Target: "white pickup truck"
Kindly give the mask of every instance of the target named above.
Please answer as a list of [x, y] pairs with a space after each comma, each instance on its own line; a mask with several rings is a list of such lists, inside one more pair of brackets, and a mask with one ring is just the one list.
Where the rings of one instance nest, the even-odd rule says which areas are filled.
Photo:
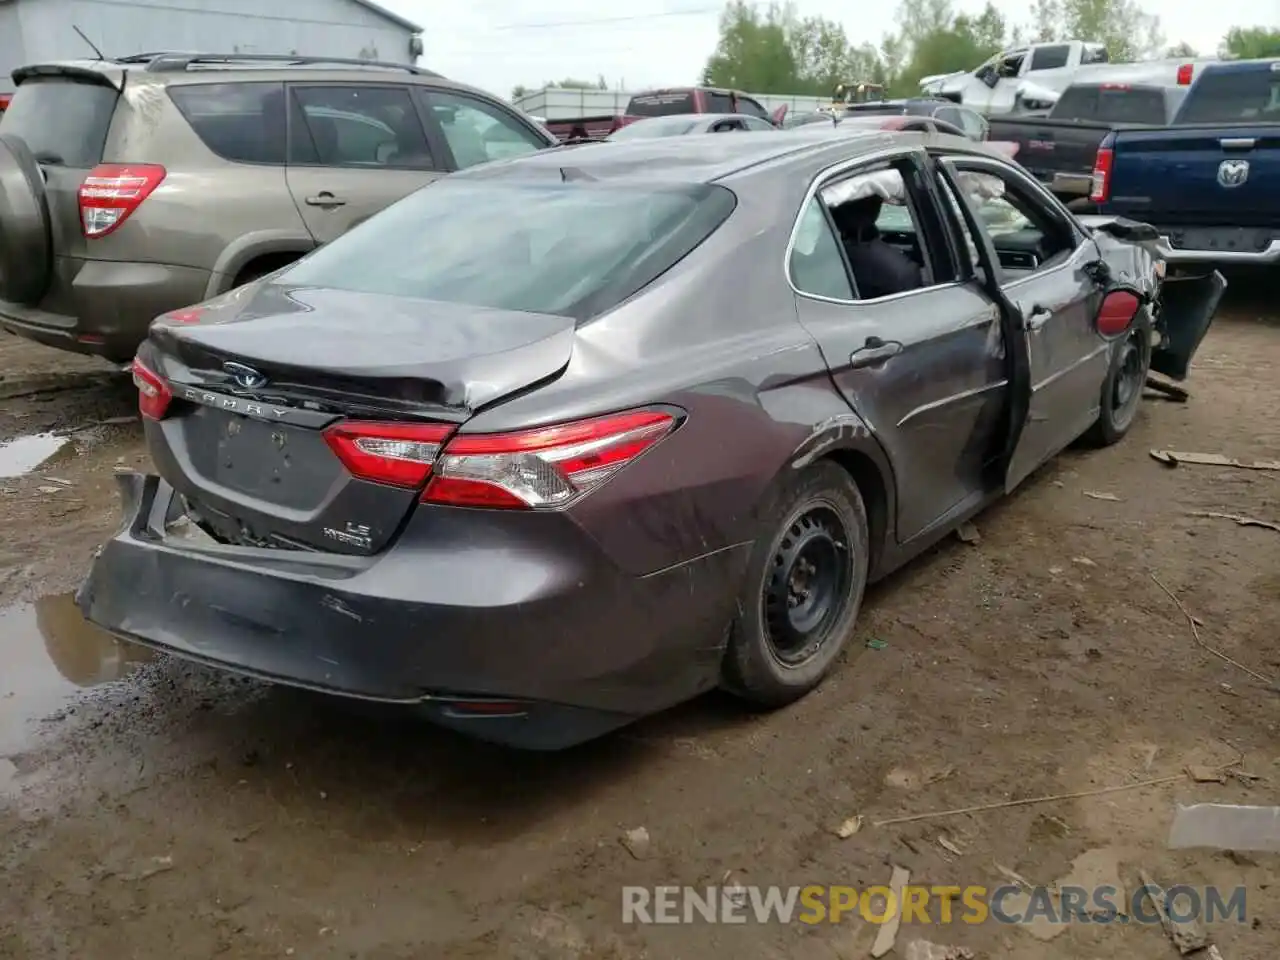
[[1185, 85], [1206, 61], [1166, 60], [1113, 63], [1104, 44], [1074, 40], [1032, 44], [1002, 51], [972, 71], [924, 77], [920, 82], [922, 94], [951, 99], [984, 114], [1008, 114], [1049, 109], [1060, 95], [1072, 82], [1104, 82]]

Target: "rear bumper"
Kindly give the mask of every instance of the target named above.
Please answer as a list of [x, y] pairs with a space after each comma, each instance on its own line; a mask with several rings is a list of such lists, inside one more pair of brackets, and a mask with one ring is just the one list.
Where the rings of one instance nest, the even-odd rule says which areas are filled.
[[153, 319], [161, 314], [204, 300], [211, 272], [189, 267], [150, 263], [65, 259], [57, 265], [61, 283], [69, 282], [69, 289], [53, 303], [46, 302], [41, 309], [0, 301], [0, 326], [10, 332], [55, 348], [99, 356], [121, 363], [131, 360]]
[[1211, 266], [1269, 266], [1280, 262], [1280, 224], [1273, 228], [1241, 227], [1229, 224], [1219, 226], [1185, 225], [1167, 215], [1168, 219], [1152, 218], [1151, 211], [1131, 210], [1123, 205], [1103, 204], [1099, 212], [1104, 216], [1123, 217], [1150, 224], [1160, 233], [1159, 239], [1149, 245], [1152, 253], [1172, 265]]
[[1280, 240], [1272, 240], [1264, 250], [1256, 251], [1209, 249], [1188, 249], [1173, 246], [1168, 235], [1162, 235], [1156, 245], [1158, 255], [1168, 262], [1174, 264], [1189, 264], [1257, 266], [1268, 266], [1280, 262]]
[[1092, 174], [1056, 172], [1049, 177], [1048, 185], [1055, 194], [1074, 198], [1089, 197], [1092, 187]]
[[[77, 598], [89, 620], [122, 637], [193, 660], [266, 680], [361, 699], [423, 706], [429, 718], [477, 736], [518, 746], [551, 749], [568, 746], [696, 695], [717, 683], [722, 644], [747, 551], [728, 549], [643, 577], [624, 574], [571, 522], [505, 531], [476, 511], [448, 510], [445, 517], [414, 518], [392, 548], [373, 558], [226, 546], [164, 530], [174, 500], [172, 489], [158, 477], [127, 474], [119, 478], [127, 522], [102, 550]], [[468, 699], [516, 701], [506, 713], [490, 704], [474, 715]], [[458, 539], [464, 524], [471, 539]]]

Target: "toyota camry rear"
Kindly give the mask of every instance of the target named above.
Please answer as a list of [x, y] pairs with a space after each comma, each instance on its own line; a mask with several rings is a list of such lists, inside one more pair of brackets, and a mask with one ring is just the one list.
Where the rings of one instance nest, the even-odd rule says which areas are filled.
[[[88, 618], [121, 635], [198, 661], [279, 682], [362, 698], [422, 705], [434, 719], [495, 739], [535, 747], [563, 746], [699, 692], [715, 670], [693, 670], [704, 627], [700, 612], [667, 604], [666, 596], [725, 581], [727, 557], [712, 557], [663, 574], [603, 546], [580, 521], [580, 508], [626, 472], [661, 492], [686, 409], [665, 401], [619, 406], [602, 390], [554, 418], [494, 430], [485, 413], [555, 382], [572, 363], [580, 325], [630, 299], [701, 244], [734, 210], [734, 194], [715, 185], [623, 186], [474, 179], [442, 182], [407, 199], [274, 278], [157, 320], [132, 369], [156, 475], [122, 477], [127, 525], [105, 548], [79, 598]], [[606, 508], [626, 513], [640, 494], [624, 483]]]

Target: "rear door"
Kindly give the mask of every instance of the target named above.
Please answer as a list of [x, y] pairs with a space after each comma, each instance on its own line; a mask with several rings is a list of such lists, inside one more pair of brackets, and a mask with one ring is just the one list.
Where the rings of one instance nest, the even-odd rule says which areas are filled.
[[0, 134], [20, 138], [34, 155], [43, 175], [51, 236], [46, 239], [53, 254], [48, 276], [26, 287], [44, 293], [36, 298], [41, 309], [54, 314], [73, 315], [72, 285], [90, 251], [82, 229], [78, 191], [85, 178], [102, 161], [123, 78], [123, 72], [114, 73], [69, 69], [47, 74], [23, 77], [0, 123]]
[[[907, 542], [982, 499], [990, 484], [988, 467], [1001, 437], [1006, 382], [1003, 334], [996, 305], [974, 281], [959, 279], [959, 255], [947, 241], [920, 151], [910, 151], [893, 161], [833, 175], [806, 207], [797, 226], [789, 267], [800, 321], [818, 343], [837, 389], [871, 428], [889, 458], [900, 489], [895, 520], [898, 540]], [[910, 204], [883, 204], [876, 225], [880, 237], [923, 266], [916, 284], [889, 290], [872, 288], [878, 272], [876, 257], [901, 264], [901, 255], [879, 247], [869, 256], [862, 244], [870, 237], [854, 234], [857, 199], [841, 200], [877, 178], [895, 173], [912, 184]]]
[[1040, 184], [1017, 168], [986, 158], [953, 156], [942, 161], [952, 185], [959, 185], [963, 200], [1000, 262], [1000, 288], [1021, 317], [1021, 338], [1013, 347], [1026, 352], [1030, 372], [1031, 390], [1028, 413], [1010, 457], [1006, 475], [1006, 490], [1012, 490], [1044, 461], [1067, 446], [1096, 419], [1102, 385], [1109, 362], [1109, 345], [1095, 332], [1094, 321], [1101, 293], [1084, 268], [1100, 258], [1096, 245], [1062, 211]]
[[407, 85], [298, 83], [289, 85], [288, 156], [287, 178], [291, 193], [310, 232], [319, 243], [325, 243], [444, 173], [437, 151], [433, 151]]

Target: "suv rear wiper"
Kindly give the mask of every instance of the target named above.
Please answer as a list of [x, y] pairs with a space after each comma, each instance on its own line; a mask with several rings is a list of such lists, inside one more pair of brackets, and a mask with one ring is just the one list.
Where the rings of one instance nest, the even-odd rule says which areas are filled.
[[65, 166], [66, 162], [64, 158], [58, 154], [47, 151], [42, 151], [34, 154], [35, 160], [39, 163], [58, 166]]

